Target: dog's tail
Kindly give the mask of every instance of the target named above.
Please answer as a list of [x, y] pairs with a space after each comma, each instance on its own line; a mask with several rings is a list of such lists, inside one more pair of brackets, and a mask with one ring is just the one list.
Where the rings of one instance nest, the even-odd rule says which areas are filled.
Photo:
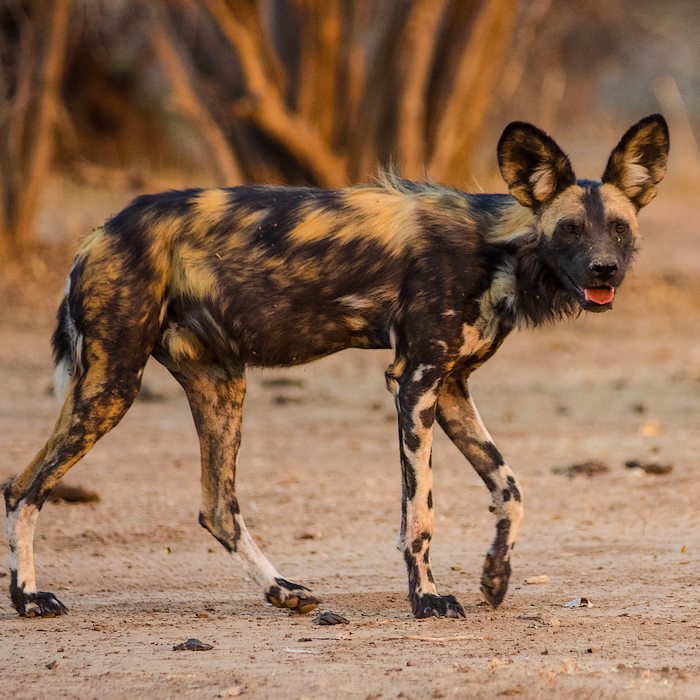
[[68, 392], [72, 382], [78, 379], [82, 372], [82, 335], [77, 331], [74, 315], [71, 309], [71, 290], [74, 268], [67, 279], [65, 294], [58, 309], [57, 318], [57, 325], [52, 337], [53, 356], [55, 365], [54, 380], [54, 394], [61, 403]]

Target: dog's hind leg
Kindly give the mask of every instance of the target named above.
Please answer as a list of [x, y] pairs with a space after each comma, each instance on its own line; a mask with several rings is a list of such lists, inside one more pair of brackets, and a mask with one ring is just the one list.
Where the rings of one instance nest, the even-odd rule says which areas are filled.
[[314, 609], [319, 601], [307, 588], [282, 577], [257, 547], [245, 525], [235, 492], [236, 465], [241, 439], [242, 408], [246, 389], [246, 382], [243, 368], [225, 369], [215, 366], [193, 365], [170, 370], [183, 387], [187, 395], [200, 441], [202, 469], [201, 481], [202, 491], [202, 504], [199, 521], [224, 547], [228, 552], [237, 556], [246, 571], [263, 590], [266, 598], [274, 606], [304, 613]]
[[481, 591], [494, 608], [501, 603], [506, 593], [511, 572], [510, 559], [523, 513], [522, 491], [513, 472], [505, 462], [485, 427], [469, 394], [466, 375], [455, 374], [448, 377], [443, 384], [438, 397], [437, 418], [440, 425], [451, 440], [471, 463], [490, 491], [492, 500], [492, 509], [496, 516], [496, 535], [486, 556], [481, 583]]
[[13, 605], [22, 616], [52, 616], [67, 612], [65, 607], [51, 592], [37, 591], [33, 554], [34, 531], [39, 512], [51, 490], [71, 467], [86, 454], [98, 439], [116, 425], [132, 403], [139, 390], [144, 361], [137, 367], [126, 367], [122, 364], [111, 365], [99, 342], [89, 343], [87, 356], [101, 359], [85, 369], [80, 377], [73, 377], [58, 420], [48, 441], [25, 470], [7, 484], [4, 491], [7, 514], [7, 526], [10, 552], [9, 559], [11, 579], [10, 591]]

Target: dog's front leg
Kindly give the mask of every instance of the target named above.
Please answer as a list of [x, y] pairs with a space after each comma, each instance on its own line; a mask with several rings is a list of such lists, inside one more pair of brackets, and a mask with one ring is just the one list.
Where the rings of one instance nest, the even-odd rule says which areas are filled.
[[409, 596], [415, 617], [422, 618], [433, 616], [464, 617], [464, 611], [459, 602], [452, 595], [442, 596], [438, 594], [430, 564], [430, 545], [433, 527], [433, 510], [431, 453], [437, 396], [442, 374], [437, 366], [407, 362], [399, 357], [386, 372], [388, 388], [394, 395], [397, 408], [402, 472], [402, 508], [401, 529], [398, 545], [403, 554], [408, 572]]
[[507, 590], [511, 571], [510, 559], [523, 513], [523, 501], [522, 490], [513, 472], [503, 459], [487, 431], [469, 394], [467, 381], [468, 373], [454, 373], [445, 379], [440, 390], [437, 408], [438, 422], [452, 441], [471, 463], [490, 491], [492, 500], [491, 508], [497, 518], [496, 535], [486, 556], [480, 590], [495, 608], [501, 603]]

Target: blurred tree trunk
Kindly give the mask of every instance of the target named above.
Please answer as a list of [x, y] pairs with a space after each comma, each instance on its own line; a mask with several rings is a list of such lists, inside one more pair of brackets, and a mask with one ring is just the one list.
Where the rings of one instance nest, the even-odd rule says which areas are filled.
[[223, 33], [236, 51], [244, 76], [249, 96], [238, 113], [249, 120], [277, 141], [314, 173], [318, 180], [327, 186], [340, 186], [346, 182], [344, 159], [333, 151], [316, 124], [287, 104], [266, 58], [269, 53], [274, 53], [266, 43], [262, 31], [256, 3], [251, 0], [237, 0], [227, 3], [222, 0], [206, 0], [207, 7], [218, 22]]
[[401, 48], [400, 70], [402, 74], [403, 88], [398, 111], [397, 159], [400, 164], [403, 175], [410, 178], [425, 177], [427, 161], [427, 120], [429, 83], [439, 35], [439, 24], [444, 15], [448, 0], [416, 0], [409, 14], [405, 39]]
[[60, 88], [65, 56], [68, 21], [71, 7], [71, 0], [55, 0], [31, 3], [24, 18], [21, 8], [16, 8], [18, 45], [18, 51], [10, 71], [5, 71], [2, 100], [6, 108], [0, 131], [0, 238], [6, 256], [19, 257], [30, 243], [34, 217], [43, 185], [51, 165], [54, 149], [54, 131], [60, 110]]
[[455, 71], [455, 78], [450, 99], [442, 112], [437, 125], [433, 152], [431, 156], [429, 170], [432, 178], [454, 182], [464, 177], [474, 145], [478, 137], [499, 79], [511, 38], [518, 7], [518, 0], [485, 0], [477, 10], [468, 40], [464, 43]]
[[83, 3], [67, 36], [71, 0], [6, 0], [0, 11], [0, 245], [16, 256], [29, 244], [41, 190], [52, 165], [57, 121], [61, 129], [62, 162], [81, 162], [82, 171], [99, 170], [121, 182], [136, 182], [129, 169], [156, 153], [196, 159], [197, 173], [207, 170], [215, 182], [230, 185], [258, 181], [338, 187], [373, 176], [378, 167], [390, 164], [409, 178], [428, 177], [459, 185], [467, 179], [471, 153], [498, 86], [519, 6], [518, 0], [205, 0], [125, 0], [111, 4]]
[[[518, 9], [518, 0], [385, 0], [381, 3], [334, 0], [292, 0], [288, 3], [260, 3], [255, 0], [206, 0], [206, 6], [235, 51], [244, 76], [246, 98], [238, 101], [237, 113], [278, 143], [319, 185], [338, 186], [371, 176], [379, 164], [391, 161], [408, 177], [428, 177], [458, 183], [466, 178], [472, 148], [478, 137], [502, 71]], [[277, 41], [266, 29], [266, 20], [277, 27], [286, 22], [288, 32], [298, 32], [299, 42]], [[296, 26], [289, 26], [296, 14]]]
[[332, 145], [336, 142], [337, 114], [339, 106], [338, 83], [341, 66], [342, 38], [342, 0], [297, 0], [299, 9], [307, 19], [304, 21], [300, 55], [300, 75], [304, 77], [299, 82], [297, 100], [299, 110], [306, 120], [316, 122], [321, 136]]
[[187, 55], [176, 46], [169, 29], [166, 15], [154, 12], [153, 28], [150, 34], [153, 51], [171, 86], [171, 109], [188, 117], [197, 128], [201, 137], [207, 144], [217, 177], [220, 185], [240, 185], [244, 180], [238, 161], [223, 132], [201, 101], [192, 85], [190, 76], [191, 70], [185, 63]]

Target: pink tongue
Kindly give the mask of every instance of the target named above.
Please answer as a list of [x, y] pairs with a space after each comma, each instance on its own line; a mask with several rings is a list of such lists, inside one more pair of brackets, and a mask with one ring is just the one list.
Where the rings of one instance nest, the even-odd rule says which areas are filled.
[[584, 289], [584, 292], [586, 300], [602, 305], [612, 302], [615, 294], [615, 289], [611, 287], [607, 287], [603, 288], [588, 288]]

